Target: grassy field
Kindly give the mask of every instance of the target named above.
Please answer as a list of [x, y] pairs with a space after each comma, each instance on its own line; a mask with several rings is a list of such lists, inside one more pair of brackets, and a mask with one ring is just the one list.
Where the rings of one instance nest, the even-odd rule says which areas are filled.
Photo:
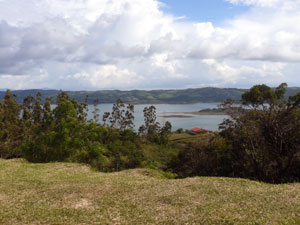
[[179, 180], [168, 180], [161, 176], [158, 172], [142, 169], [129, 170], [116, 173], [107, 174], [93, 171], [85, 165], [66, 163], [30, 164], [21, 159], [4, 161], [0, 159], [0, 224], [300, 224], [300, 184], [271, 185], [242, 179], [198, 177]]

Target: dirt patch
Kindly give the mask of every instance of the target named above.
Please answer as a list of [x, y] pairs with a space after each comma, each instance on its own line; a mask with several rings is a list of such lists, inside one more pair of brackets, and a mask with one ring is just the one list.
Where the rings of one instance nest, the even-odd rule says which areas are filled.
[[76, 203], [74, 204], [73, 208], [77, 209], [86, 208], [90, 208], [92, 207], [92, 203], [87, 199], [82, 199], [80, 200]]
[[8, 199], [8, 196], [4, 194], [0, 193], [0, 201], [2, 201]]

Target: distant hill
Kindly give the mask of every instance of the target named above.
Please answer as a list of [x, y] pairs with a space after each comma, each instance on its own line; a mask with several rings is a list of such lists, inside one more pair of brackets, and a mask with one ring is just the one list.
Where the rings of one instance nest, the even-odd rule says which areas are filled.
[[[116, 99], [121, 98], [125, 103], [140, 104], [151, 104], [168, 103], [172, 104], [179, 103], [197, 103], [202, 102], [204, 103], [221, 102], [229, 98], [230, 98], [236, 101], [240, 101], [241, 95], [248, 89], [228, 88], [220, 88], [207, 87], [203, 88], [188, 89], [166, 90], [154, 90], [150, 91], [140, 90], [123, 91], [117, 90], [89, 91], [67, 91], [70, 97], [82, 102], [83, 102], [88, 94], [89, 103], [92, 104], [97, 97], [100, 101], [100, 103], [112, 103], [116, 101]], [[31, 95], [35, 95], [39, 92], [41, 92], [43, 97], [53, 97], [53, 103], [60, 90], [46, 90], [33, 89], [29, 90], [16, 90], [11, 92], [17, 95], [17, 100], [20, 104], [26, 96]], [[290, 87], [287, 91], [287, 96], [293, 95], [298, 92], [300, 92], [300, 87]], [[5, 91], [0, 91], [0, 99], [4, 99]]]

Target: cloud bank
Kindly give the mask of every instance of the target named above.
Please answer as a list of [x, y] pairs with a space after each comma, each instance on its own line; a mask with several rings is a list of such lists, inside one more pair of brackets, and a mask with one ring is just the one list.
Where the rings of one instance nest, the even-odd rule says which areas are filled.
[[71, 90], [118, 89], [147, 89], [201, 87], [206, 86], [229, 87], [249, 87], [260, 82], [275, 86], [282, 82], [287, 82], [291, 85], [300, 85], [300, 79], [297, 75], [300, 66], [300, 28], [297, 24], [300, 19], [300, 0], [226, 0], [233, 5], [238, 4], [250, 5], [249, 11], [223, 23], [224, 25], [218, 27], [208, 21], [189, 22], [163, 12], [163, 3], [155, 0], [32, 0], [25, 1], [12, 0], [0, 0], [0, 88], [24, 89], [29, 88], [51, 88]]

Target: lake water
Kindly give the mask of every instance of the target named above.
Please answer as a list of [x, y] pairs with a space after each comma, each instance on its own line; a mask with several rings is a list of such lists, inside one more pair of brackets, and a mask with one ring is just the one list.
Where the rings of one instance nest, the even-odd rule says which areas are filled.
[[[211, 108], [217, 108], [218, 103], [199, 103], [195, 104], [147, 104], [135, 105], [134, 109], [134, 113], [135, 119], [134, 118], [135, 128], [136, 131], [144, 123], [143, 110], [144, 108], [153, 105], [157, 108], [156, 109], [157, 121], [162, 124], [167, 121], [171, 122], [173, 131], [176, 131], [178, 128], [189, 129], [196, 127], [207, 129], [213, 131], [218, 131], [218, 125], [228, 116], [222, 115], [198, 115], [188, 114], [188, 112], [196, 112], [202, 109]], [[100, 110], [100, 120], [104, 112], [111, 112], [113, 104], [99, 104], [98, 107]], [[192, 116], [189, 118], [164, 118], [161, 116], [167, 116], [170, 115], [179, 115]], [[89, 107], [88, 117], [92, 119], [92, 112], [94, 107], [91, 104]]]

